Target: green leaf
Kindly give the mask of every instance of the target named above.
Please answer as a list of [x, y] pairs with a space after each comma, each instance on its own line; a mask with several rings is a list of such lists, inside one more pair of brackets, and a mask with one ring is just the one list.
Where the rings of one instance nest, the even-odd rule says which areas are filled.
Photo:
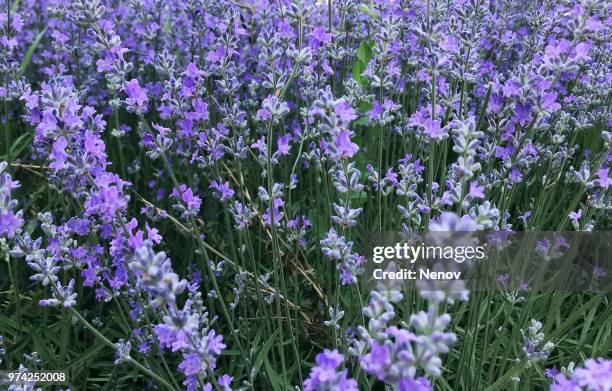
[[[265, 358], [267, 360], [267, 356], [270, 349], [277, 337], [277, 335], [280, 331], [280, 329], [276, 329], [270, 336], [263, 346], [262, 346], [258, 355], [255, 360], [254, 368], [257, 374]], [[252, 345], [257, 347], [257, 344]]]
[[[358, 108], [359, 118], [353, 123], [357, 125], [365, 126], [369, 124], [369, 118], [367, 114], [372, 108], [372, 104], [373, 103], [364, 101], [365, 102], [360, 102], [357, 107]], [[360, 80], [355, 79], [358, 81]], [[363, 82], [362, 85], [364, 84]]]
[[582, 348], [586, 342], [587, 338], [589, 334], [590, 327], [598, 311], [599, 304], [598, 302], [592, 306], [591, 309], [583, 323], [582, 330], [582, 331], [579, 342], [578, 343]]
[[353, 66], [351, 70], [353, 79], [360, 83], [360, 84], [365, 85], [366, 81], [361, 75], [365, 70], [367, 66], [373, 55], [372, 49], [373, 45], [373, 41], [369, 40], [365, 40], [361, 42], [357, 52], [357, 62]]
[[356, 62], [352, 68], [351, 71], [353, 79], [357, 81], [358, 83], [363, 84], [363, 79], [361, 75], [365, 68], [360, 62]]
[[19, 67], [19, 70], [17, 75], [17, 79], [21, 78], [25, 73], [27, 67], [31, 61], [33, 55], [48, 27], [45, 27], [42, 31], [38, 33], [34, 40], [31, 44], [26, 53]]
[[[55, 355], [50, 351], [45, 341], [53, 341], [54, 336], [48, 328], [44, 326], [38, 326], [35, 332], [29, 333], [32, 338], [33, 346], [38, 355], [43, 359], [45, 363], [51, 367], [55, 367], [57, 364]], [[45, 337], [43, 341], [43, 337]]]
[[370, 40], [365, 40], [361, 42], [357, 52], [357, 56], [358, 60], [366, 65], [367, 65], [372, 58], [373, 56], [372, 48], [374, 43]]
[[23, 133], [13, 144], [11, 148], [11, 156], [19, 156], [23, 150], [25, 150], [30, 144], [31, 146], [32, 139], [34, 135], [30, 132], [26, 132], [28, 133]]
[[102, 341], [93, 342], [90, 348], [86, 350], [75, 350], [73, 353], [76, 357], [70, 364], [69, 370], [74, 371], [78, 370], [81, 365], [85, 369], [90, 368], [90, 365], [86, 364], [93, 362], [97, 359], [101, 362], [101, 358], [105, 356], [99, 352], [107, 347]]
[[274, 390], [275, 391], [281, 391], [284, 389], [282, 385], [284, 382], [283, 380], [276, 372], [272, 367], [269, 361], [266, 358], [265, 363], [265, 371], [271, 386]]
[[172, 29], [172, 25], [171, 20], [170, 18], [165, 18], [163, 25], [163, 32], [166, 33], [171, 33]]
[[356, 191], [352, 190], [349, 194], [349, 197], [353, 206], [360, 206], [365, 204], [368, 198], [368, 194], [366, 192], [362, 191]]
[[16, 0], [11, 7], [11, 14], [15, 14], [16, 13], [20, 3], [20, 0]]
[[378, 20], [378, 15], [367, 5], [363, 4], [359, 6], [359, 9], [360, 11], [369, 15], [376, 20]]

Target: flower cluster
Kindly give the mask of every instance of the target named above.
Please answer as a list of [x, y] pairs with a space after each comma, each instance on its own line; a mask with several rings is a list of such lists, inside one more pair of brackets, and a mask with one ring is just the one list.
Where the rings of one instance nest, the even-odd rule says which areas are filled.
[[[609, 314], [595, 305], [583, 318], [569, 315], [595, 302], [588, 291], [564, 298], [551, 293], [534, 298], [524, 282], [512, 293], [506, 271], [494, 271], [506, 292], [500, 296], [469, 292], [464, 281], [417, 281], [411, 295], [397, 284], [370, 286], [365, 239], [388, 232], [406, 238], [436, 233], [486, 231], [504, 238], [520, 231], [608, 231], [612, 206], [612, 138], [610, 114], [612, 8], [607, 0], [520, 1], [300, 0], [7, 0], [0, 10], [0, 97], [2, 116], [0, 154], [0, 238], [2, 263], [0, 289], [16, 293], [0, 304], [3, 312], [21, 308], [25, 283], [29, 299], [43, 306], [49, 331], [69, 326], [65, 313], [115, 353], [114, 362], [140, 371], [133, 387], [204, 390], [292, 388], [301, 384], [305, 390], [376, 389], [384, 384], [398, 390], [432, 389], [443, 375], [446, 388], [479, 387], [538, 371], [555, 350], [564, 358], [568, 343], [582, 356], [597, 350]], [[554, 387], [601, 388], [608, 360], [589, 360], [570, 377], [558, 377]], [[559, 346], [546, 340], [539, 322], [534, 319], [589, 319], [592, 327], [561, 327], [567, 336], [554, 334]], [[553, 265], [567, 249], [567, 242], [557, 237], [528, 246]], [[92, 340], [62, 328], [61, 357], [70, 360]], [[602, 282], [612, 273], [604, 260], [594, 259], [585, 273]], [[29, 342], [20, 318], [0, 330], [11, 339]], [[524, 347], [515, 365], [508, 345]], [[489, 339], [495, 332], [504, 333], [498, 346]], [[434, 264], [431, 271], [447, 271], [448, 265]], [[95, 379], [107, 379], [106, 365]], [[111, 378], [122, 379], [119, 366]], [[10, 363], [19, 362], [9, 348]]]
[[431, 385], [425, 376], [418, 376], [419, 373], [434, 376], [441, 376], [441, 355], [448, 353], [450, 348], [456, 341], [455, 334], [444, 331], [450, 322], [450, 316], [446, 314], [438, 315], [439, 307], [432, 302], [427, 312], [422, 311], [410, 317], [410, 326], [414, 329], [414, 333], [402, 327], [388, 326], [395, 316], [394, 303], [400, 302], [403, 298], [402, 294], [396, 291], [391, 291], [380, 293], [373, 290], [369, 305], [363, 309], [364, 315], [369, 318], [368, 329], [359, 326], [358, 336], [351, 350], [351, 354], [359, 356], [359, 363], [366, 373], [374, 376], [379, 380], [403, 390], [415, 389], [420, 390], [431, 390]]
[[312, 368], [309, 378], [304, 381], [304, 391], [342, 390], [353, 391], [358, 390], [356, 381], [347, 377], [347, 369], [341, 370], [337, 369], [344, 363], [344, 357], [336, 350], [332, 351], [327, 350], [317, 355], [315, 360], [316, 366]]
[[523, 351], [529, 363], [530, 363], [546, 359], [555, 346], [553, 342], [549, 341], [543, 344], [545, 337], [544, 333], [541, 331], [542, 327], [542, 323], [534, 319], [532, 319], [529, 326], [526, 331], [521, 330], [524, 340]]
[[16, 213], [15, 210], [18, 205], [18, 201], [12, 198], [12, 192], [19, 187], [19, 181], [13, 181], [11, 175], [5, 171], [7, 168], [7, 162], [0, 162], [0, 237], [13, 238], [15, 235], [20, 233], [24, 222], [23, 218], [23, 211], [19, 210]]
[[589, 390], [590, 391], [603, 391], [612, 388], [612, 361], [602, 358], [590, 359], [586, 360], [583, 367], [576, 369], [567, 377], [565, 373], [560, 373], [554, 378], [554, 382], [551, 386], [551, 391]]

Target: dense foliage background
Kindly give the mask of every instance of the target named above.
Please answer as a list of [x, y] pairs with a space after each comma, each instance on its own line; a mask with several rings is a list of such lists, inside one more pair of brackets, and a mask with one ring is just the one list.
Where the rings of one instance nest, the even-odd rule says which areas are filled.
[[[610, 130], [611, 77], [610, 2], [605, 0], [558, 1], [312, 0], [129, 0], [4, 0], [0, 14], [0, 57], [2, 112], [0, 183], [0, 370], [69, 369], [71, 390], [143, 389], [378, 390], [385, 384], [395, 390], [570, 389], [612, 390], [612, 310], [607, 293], [542, 293], [500, 281], [501, 292], [365, 290], [360, 277], [365, 263], [362, 236], [373, 232], [474, 231], [610, 231], [612, 138]], [[31, 389], [31, 384], [12, 385], [10, 389]], [[595, 278], [607, 272], [595, 265]]]

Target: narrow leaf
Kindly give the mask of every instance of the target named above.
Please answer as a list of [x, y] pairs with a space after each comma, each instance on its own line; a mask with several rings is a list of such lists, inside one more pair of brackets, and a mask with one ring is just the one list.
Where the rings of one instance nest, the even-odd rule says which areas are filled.
[[48, 27], [45, 27], [42, 31], [38, 33], [34, 40], [31, 44], [26, 53], [19, 67], [19, 70], [17, 75], [17, 79], [21, 78], [25, 73], [27, 67], [31, 61], [33, 55], [35, 51], [46, 31]]
[[16, 0], [11, 7], [11, 14], [15, 14], [16, 13], [20, 3], [20, 0]]

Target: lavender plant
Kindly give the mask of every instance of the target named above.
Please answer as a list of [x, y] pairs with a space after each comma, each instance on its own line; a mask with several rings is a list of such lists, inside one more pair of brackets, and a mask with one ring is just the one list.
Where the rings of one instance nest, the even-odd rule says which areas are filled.
[[[0, 158], [0, 369], [26, 373], [46, 369], [68, 369], [70, 389], [339, 390], [569, 389], [610, 390], [610, 291], [539, 292], [523, 280], [515, 288], [506, 272], [495, 271], [500, 291], [471, 291], [462, 283], [420, 282], [410, 291], [399, 285], [368, 284], [368, 240], [393, 233], [403, 238], [486, 230], [495, 249], [515, 233], [557, 232], [583, 234], [610, 232], [612, 203], [611, 56], [610, 33], [612, 5], [608, 0], [517, 1], [361, 0], [3, 0], [0, 10], [0, 99], [2, 103]], [[553, 263], [567, 250], [568, 242], [538, 241], [533, 247], [544, 263]], [[611, 272], [605, 259], [594, 259], [588, 277], [604, 283]], [[8, 389], [34, 389], [34, 383], [15, 383]]]

